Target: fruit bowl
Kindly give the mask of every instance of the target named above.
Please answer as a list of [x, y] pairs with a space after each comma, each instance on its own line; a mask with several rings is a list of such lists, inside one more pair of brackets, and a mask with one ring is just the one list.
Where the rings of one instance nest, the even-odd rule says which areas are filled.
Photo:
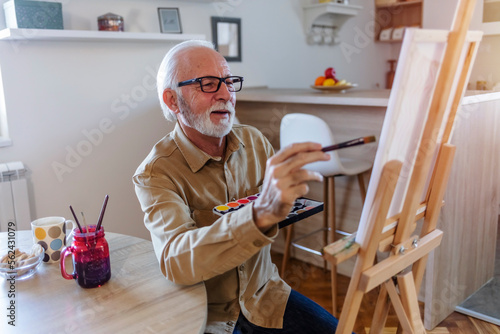
[[14, 264], [9, 264], [9, 258], [8, 256], [10, 248], [4, 248], [0, 250], [1, 261], [0, 264], [0, 276], [6, 279], [22, 280], [34, 275], [42, 261], [44, 256], [44, 250], [40, 244], [34, 244], [31, 250], [24, 250], [16, 249]]
[[328, 86], [323, 86], [311, 85], [311, 88], [322, 91], [327, 92], [341, 92], [348, 89], [352, 88], [357, 87], [357, 84], [344, 84], [340, 85]]
[[353, 84], [349, 82], [345, 79], [338, 79], [336, 76], [336, 70], [332, 67], [330, 67], [325, 70], [324, 75], [317, 77], [314, 82], [314, 85], [311, 85], [311, 88], [325, 92], [343, 92], [348, 89], [352, 88], [357, 87], [357, 84]]

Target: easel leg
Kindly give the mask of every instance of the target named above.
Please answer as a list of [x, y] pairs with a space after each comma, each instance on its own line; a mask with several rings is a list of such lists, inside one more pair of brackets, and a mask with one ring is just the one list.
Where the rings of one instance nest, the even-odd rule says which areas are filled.
[[360, 307], [364, 294], [361, 290], [352, 291], [348, 290], [348, 293], [345, 300], [344, 306], [341, 313], [339, 325], [335, 334], [348, 334], [352, 333], [352, 329], [354, 326], [355, 321], [359, 312]]
[[395, 311], [398, 318], [404, 334], [416, 334], [413, 329], [407, 316], [405, 310], [393, 281], [391, 279], [384, 283], [389, 295]]
[[388, 293], [385, 285], [382, 285], [379, 294], [374, 312], [371, 326], [370, 330], [370, 334], [382, 334], [388, 315], [390, 308], [390, 301], [388, 297]]
[[351, 334], [358, 314], [365, 291], [359, 289], [362, 272], [373, 265], [377, 250], [380, 236], [382, 232], [396, 184], [401, 169], [402, 163], [398, 161], [390, 161], [383, 167], [381, 180], [377, 186], [376, 192], [379, 196], [376, 199], [373, 205], [375, 214], [371, 217], [372, 221], [368, 234], [375, 237], [364, 240], [361, 245], [362, 249], [358, 255], [342, 310], [339, 323], [336, 334]]
[[419, 308], [418, 301], [417, 292], [415, 286], [412, 272], [411, 271], [403, 275], [398, 275], [398, 284], [400, 292], [401, 298], [402, 303], [410, 322], [415, 334], [426, 334], [422, 320]]

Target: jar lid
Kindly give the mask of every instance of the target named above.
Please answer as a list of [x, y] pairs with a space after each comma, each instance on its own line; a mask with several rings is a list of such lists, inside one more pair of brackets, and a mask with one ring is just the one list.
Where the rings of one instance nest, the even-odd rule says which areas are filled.
[[120, 16], [116, 14], [111, 13], [107, 13], [98, 17], [98, 20], [123, 20], [123, 17]]
[[96, 225], [90, 225], [87, 227], [82, 227], [82, 231], [84, 231], [85, 232], [80, 232], [78, 228], [74, 229], [74, 236], [75, 240], [77, 239], [81, 241], [84, 240], [84, 241], [88, 239], [92, 240], [96, 238], [97, 237], [103, 237], [104, 235], [104, 228], [102, 225], [96, 234]]

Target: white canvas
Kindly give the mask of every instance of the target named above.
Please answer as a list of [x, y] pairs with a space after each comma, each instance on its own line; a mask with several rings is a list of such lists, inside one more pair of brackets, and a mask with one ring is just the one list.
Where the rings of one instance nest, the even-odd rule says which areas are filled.
[[[409, 184], [411, 174], [416, 164], [416, 159], [425, 124], [427, 120], [434, 90], [445, 51], [449, 31], [434, 30], [407, 29], [401, 51], [395, 78], [378, 146], [377, 152], [355, 242], [362, 244], [366, 237], [369, 226], [369, 222], [373, 222], [373, 206], [383, 166], [390, 160], [400, 160], [403, 164], [387, 218], [392, 217], [401, 212]], [[451, 94], [441, 126], [435, 142], [427, 142], [424, 149], [432, 150], [434, 157], [433, 165], [438, 152], [438, 148], [445, 129], [453, 98]], [[459, 62], [459, 70], [463, 67], [467, 50], [471, 41], [479, 41], [483, 34], [479, 32], [468, 32], [466, 43]], [[455, 93], [461, 71], [457, 71], [451, 91]], [[429, 176], [421, 198], [425, 200], [428, 185], [431, 175]]]

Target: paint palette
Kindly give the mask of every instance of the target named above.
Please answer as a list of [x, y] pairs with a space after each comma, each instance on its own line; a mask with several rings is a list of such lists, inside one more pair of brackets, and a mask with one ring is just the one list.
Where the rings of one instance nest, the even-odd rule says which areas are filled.
[[[323, 202], [316, 201], [306, 198], [297, 199], [292, 209], [285, 220], [279, 222], [279, 228], [285, 227], [300, 220], [304, 219], [322, 211], [324, 207]], [[243, 198], [221, 205], [219, 205], [213, 208], [214, 213], [221, 216], [236, 211], [258, 199], [260, 194], [256, 194]]]

